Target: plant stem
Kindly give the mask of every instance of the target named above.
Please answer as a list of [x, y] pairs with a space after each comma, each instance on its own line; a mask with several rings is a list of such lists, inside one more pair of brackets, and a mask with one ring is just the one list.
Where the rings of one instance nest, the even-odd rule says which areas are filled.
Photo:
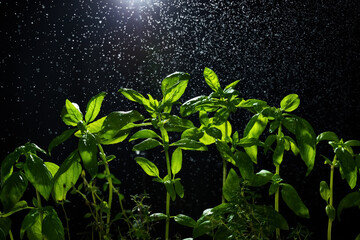
[[106, 224], [106, 235], [108, 235], [110, 231], [111, 210], [112, 205], [113, 193], [113, 186], [112, 179], [110, 175], [110, 171], [108, 163], [106, 159], [106, 156], [102, 147], [101, 144], [98, 144], [98, 146], [102, 154], [101, 155], [102, 161], [104, 162], [105, 168], [106, 178], [108, 182], [109, 186], [109, 190], [108, 205], [107, 217]]
[[[275, 211], [278, 212], [279, 212], [279, 189], [278, 187], [275, 193]], [[278, 228], [276, 228], [276, 239], [279, 240], [280, 240], [280, 229]], [[280, 170], [280, 166], [278, 165], [276, 165], [276, 174], [278, 174], [279, 176]]]
[[42, 227], [43, 217], [43, 213], [41, 201], [41, 197], [38, 191], [39, 190], [36, 190], [37, 202], [38, 206], [37, 206], [39, 210], [39, 213], [41, 225]]
[[[170, 217], [170, 195], [167, 191], [166, 198], [166, 211], [167, 219], [166, 217], [165, 235], [165, 240], [167, 240], [169, 239], [169, 235]], [[167, 167], [169, 179], [171, 179], [171, 173], [170, 160], [169, 156], [168, 149], [169, 148], [165, 147], [165, 152]]]
[[61, 202], [62, 210], [63, 210], [66, 222], [66, 227], [67, 231], [68, 239], [69, 240], [71, 239], [70, 235], [69, 220], [64, 206], [64, 202]]
[[9, 234], [10, 240], [14, 240], [13, 235], [11, 230], [9, 230]]
[[[332, 206], [333, 206], [333, 185], [334, 169], [334, 165], [331, 165], [330, 180], [330, 198], [329, 205]], [[328, 223], [327, 240], [331, 240], [332, 223], [332, 221], [329, 217]], [[336, 160], [336, 156], [334, 159], [334, 163]]]
[[[222, 184], [222, 188], [223, 190], [225, 185], [227, 173], [227, 160], [223, 159], [223, 173]], [[225, 142], [227, 145], [228, 131], [228, 125], [226, 120], [225, 125]], [[225, 203], [225, 198], [222, 192], [222, 203]]]

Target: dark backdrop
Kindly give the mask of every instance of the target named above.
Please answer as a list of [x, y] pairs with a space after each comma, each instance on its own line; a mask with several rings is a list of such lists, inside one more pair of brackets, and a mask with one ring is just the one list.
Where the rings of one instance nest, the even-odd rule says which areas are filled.
[[[345, 139], [360, 139], [360, 88], [359, 80], [360, 2], [356, 0], [344, 1], [248, 1], [130, 0], [77, 0], [73, 1], [37, 0], [20, 0], [6, 1], [0, 0], [1, 16], [1, 56], [0, 60], [1, 86], [0, 154], [1, 160], [18, 145], [31, 141], [46, 149], [50, 140], [66, 129], [60, 118], [60, 111], [66, 99], [77, 102], [84, 111], [87, 101], [101, 90], [108, 93], [100, 115], [105, 115], [115, 110], [139, 109], [135, 104], [130, 103], [116, 92], [121, 87], [133, 88], [144, 94], [149, 93], [160, 99], [160, 82], [167, 75], [175, 71], [186, 71], [192, 76], [182, 101], [199, 95], [210, 93], [210, 88], [205, 85], [202, 74], [204, 67], [209, 67], [217, 73], [223, 86], [235, 80], [241, 79], [238, 88], [244, 98], [258, 98], [277, 106], [283, 97], [291, 93], [298, 93], [302, 102], [296, 113], [309, 121], [317, 134], [330, 129]], [[185, 199], [176, 201], [172, 210], [173, 214], [184, 213], [197, 218], [205, 208], [219, 204], [221, 191], [221, 162], [214, 148], [205, 153], [186, 153], [181, 174], [185, 187]], [[318, 157], [313, 173], [304, 179], [306, 169], [300, 160], [289, 158], [282, 166], [282, 176], [297, 188], [309, 207], [312, 218], [308, 220], [300, 220], [314, 232], [314, 239], [325, 239], [327, 219], [324, 212], [325, 202], [319, 197], [318, 186], [321, 180], [328, 180], [329, 171], [323, 164], [322, 158]], [[164, 192], [161, 186], [150, 181], [134, 162], [130, 143], [111, 147], [104, 150], [119, 157], [112, 165], [112, 170], [123, 182], [125, 196], [146, 191], [150, 194], [153, 211], [164, 211]], [[345, 221], [334, 223], [334, 239], [353, 239], [358, 231], [359, 224], [349, 218], [360, 217], [359, 211], [352, 209], [344, 213]], [[250, 115], [241, 110], [231, 117], [234, 128], [241, 133]], [[53, 160], [59, 164], [74, 147], [66, 144], [55, 149]], [[340, 177], [336, 175], [335, 190], [340, 194], [334, 198], [336, 204], [349, 189], [347, 185], [338, 181]], [[258, 167], [272, 170], [271, 159], [263, 159]], [[157, 152], [149, 152], [148, 157], [161, 165], [162, 160]], [[317, 152], [330, 154], [329, 148], [324, 144]], [[77, 200], [74, 200], [69, 209], [78, 209]], [[79, 214], [72, 210], [73, 220]], [[289, 221], [296, 220], [289, 213]]]

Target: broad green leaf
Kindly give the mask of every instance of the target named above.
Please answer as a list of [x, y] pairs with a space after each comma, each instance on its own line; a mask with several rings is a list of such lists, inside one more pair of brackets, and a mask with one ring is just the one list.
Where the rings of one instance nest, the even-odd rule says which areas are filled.
[[219, 108], [221, 109], [217, 110], [214, 116], [213, 120], [213, 124], [217, 125], [217, 126], [222, 124], [226, 122], [230, 115], [230, 110], [227, 108]]
[[166, 103], [173, 103], [177, 101], [183, 94], [184, 93], [188, 83], [190, 76], [189, 74], [181, 72], [176, 72], [174, 73], [169, 75], [162, 81], [161, 88], [163, 96], [163, 102]]
[[49, 155], [50, 155], [53, 148], [59, 145], [64, 142], [74, 134], [77, 130], [76, 128], [72, 128], [74, 129], [70, 129], [66, 130], [63, 132], [58, 136], [53, 139], [50, 143], [48, 147], [48, 151]]
[[26, 209], [31, 209], [33, 208], [28, 206], [26, 201], [24, 200], [20, 200], [22, 201], [18, 201], [12, 208], [9, 212], [5, 213], [1, 213], [0, 215], [0, 219], [3, 218], [5, 218], [11, 216], [13, 214]]
[[204, 136], [204, 132], [203, 132], [197, 128], [191, 128], [186, 130], [182, 133], [181, 138], [186, 138], [194, 140], [198, 140]]
[[102, 103], [106, 94], [105, 92], [101, 92], [95, 96], [91, 98], [87, 105], [85, 117], [85, 122], [88, 123], [94, 121], [98, 114], [99, 114]]
[[250, 183], [249, 185], [255, 187], [263, 186], [264, 185], [271, 181], [273, 174], [267, 170], [262, 170], [257, 173], [256, 173], [254, 177]]
[[315, 159], [316, 153], [316, 136], [312, 127], [306, 120], [299, 117], [296, 117], [296, 129], [295, 131], [296, 139], [302, 160], [304, 161], [308, 169], [306, 175], [310, 173], [314, 166]]
[[150, 161], [147, 159], [143, 157], [136, 157], [135, 159], [136, 161], [145, 172], [145, 173], [149, 175], [149, 176], [161, 178], [159, 176], [159, 171], [155, 164]]
[[287, 222], [285, 218], [272, 207], [270, 206], [255, 205], [256, 212], [261, 214], [264, 218], [264, 219], [268, 219], [268, 223], [275, 227], [275, 228], [279, 228], [283, 230], [289, 230], [289, 227]]
[[28, 181], [25, 176], [22, 172], [15, 172], [8, 178], [2, 187], [0, 195], [0, 199], [5, 211], [7, 212], [11, 210], [15, 205], [22, 197], [27, 187], [28, 183]]
[[216, 101], [208, 96], [198, 96], [196, 97], [191, 99], [182, 104], [180, 108], [180, 112], [181, 116], [185, 117], [190, 115], [198, 111], [199, 111], [203, 110], [207, 112], [211, 112], [215, 111], [220, 107], [224, 107], [224, 105], [223, 104]]
[[[256, 114], [251, 118], [244, 131], [244, 137], [253, 138], [258, 139], [262, 133], [264, 131], [268, 121], [268, 119], [261, 114]], [[250, 147], [246, 147], [245, 150], [246, 152], [254, 163], [257, 163], [257, 153], [258, 151], [257, 146], [252, 146]]]
[[22, 150], [20, 149], [25, 148], [23, 146], [16, 148], [14, 151], [7, 155], [3, 161], [1, 163], [1, 184], [2, 186], [5, 182], [11, 175], [13, 171], [13, 166], [18, 160], [22, 153]]
[[[221, 131], [222, 136], [221, 140], [223, 141], [227, 141], [226, 137], [230, 137], [232, 133], [232, 127], [229, 121], [225, 122], [227, 123], [224, 122], [223, 124], [216, 126], [215, 127]], [[213, 122], [213, 118], [211, 118], [210, 120], [211, 124]]]
[[[103, 123], [106, 118], [106, 116], [97, 120], [86, 125], [86, 130], [91, 133], [94, 134], [95, 134], [101, 131], [102, 129]], [[80, 138], [82, 134], [81, 131], [82, 130], [78, 130], [74, 135], [79, 138]]]
[[316, 141], [317, 145], [320, 141], [332, 141], [339, 142], [338, 136], [333, 132], [329, 131], [321, 133], [317, 136]]
[[283, 160], [284, 151], [285, 147], [284, 144], [284, 140], [285, 139], [281, 138], [277, 141], [277, 144], [273, 154], [273, 162], [275, 166], [280, 166]]
[[63, 121], [66, 125], [73, 126], [77, 126], [78, 122], [82, 121], [83, 120], [83, 116], [78, 105], [75, 103], [70, 102], [67, 98], [66, 101], [65, 106], [63, 109], [61, 113], [61, 117]]
[[66, 195], [69, 190], [75, 185], [81, 173], [82, 169], [80, 162], [81, 160], [78, 152], [76, 151], [69, 155], [61, 165], [54, 177], [53, 196], [55, 201], [62, 201], [66, 200]]
[[330, 197], [330, 190], [328, 185], [325, 181], [321, 181], [320, 184], [320, 194], [323, 199], [324, 199], [327, 203]]
[[355, 146], [360, 146], [360, 141], [358, 140], [348, 140], [350, 141], [346, 141], [344, 144], [348, 146], [352, 146], [350, 147]]
[[172, 132], [182, 132], [188, 129], [194, 128], [195, 127], [191, 121], [186, 119], [183, 119], [175, 115], [171, 115], [165, 123], [164, 126], [167, 131]]
[[105, 145], [109, 145], [116, 144], [122, 142], [127, 138], [131, 131], [131, 129], [125, 129], [126, 130], [121, 130], [116, 133], [116, 134], [111, 136], [109, 135], [101, 135], [100, 140], [99, 138], [99, 143]]
[[357, 168], [356, 163], [354, 159], [350, 153], [342, 148], [337, 148], [335, 151], [336, 157], [340, 164], [340, 168], [342, 176], [346, 179], [351, 189], [352, 189], [356, 186], [357, 180]]
[[157, 221], [161, 220], [166, 219], [168, 218], [166, 214], [162, 213], [154, 213], [150, 215], [150, 221]]
[[42, 228], [42, 232], [43, 236], [45, 239], [58, 240], [65, 240], [64, 233], [64, 229], [62, 223], [59, 218], [55, 210], [51, 207], [47, 207], [46, 215], [44, 219], [43, 218]]
[[97, 143], [95, 136], [87, 131], [86, 131], [79, 140], [78, 146], [79, 152], [80, 155], [85, 169], [88, 171], [91, 176], [95, 176], [97, 174], [98, 170], [98, 163], [97, 156], [98, 152]]
[[43, 160], [36, 155], [34, 154], [29, 154], [26, 159], [26, 161], [24, 167], [25, 174], [26, 178], [30, 181], [37, 191], [38, 191], [47, 201], [49, 197], [52, 190], [52, 176], [50, 172], [46, 166]]
[[217, 140], [215, 144], [216, 144], [216, 147], [220, 154], [222, 158], [223, 159], [227, 161], [232, 163], [232, 164], [236, 165], [234, 158], [234, 156], [230, 148], [225, 142]]
[[207, 151], [207, 147], [202, 143], [191, 139], [184, 138], [177, 141], [169, 145], [172, 146], [178, 147], [185, 150], [186, 150]]
[[194, 228], [196, 225], [196, 221], [192, 218], [188, 216], [181, 214], [179, 214], [174, 217], [175, 222], [180, 223], [178, 224], [183, 225], [185, 226]]
[[167, 192], [170, 196], [173, 202], [174, 200], [175, 202], [176, 196], [176, 194], [173, 182], [171, 180], [167, 180], [163, 182], [165, 186]]
[[253, 163], [248, 155], [244, 152], [240, 151], [236, 151], [236, 152], [234, 155], [234, 159], [242, 177], [246, 180], [247, 180], [251, 182], [255, 175], [254, 172], [254, 168]]
[[214, 71], [209, 68], [206, 67], [204, 70], [204, 77], [206, 82], [211, 89], [215, 92], [220, 92], [222, 90], [217, 76]]
[[266, 139], [264, 143], [264, 153], [266, 154], [276, 140], [277, 138], [277, 136], [273, 134], [269, 135]]
[[343, 210], [349, 208], [358, 206], [359, 208], [360, 206], [360, 192], [358, 191], [354, 192], [352, 192], [347, 194], [340, 202], [338, 206], [337, 213], [339, 221], [340, 220], [340, 216]]
[[143, 105], [148, 105], [149, 103], [147, 102], [149, 102], [143, 95], [139, 93], [134, 90], [126, 88], [122, 88], [117, 91], [119, 92], [125, 96], [125, 97], [131, 101], [133, 101]]
[[193, 232], [193, 237], [196, 238], [201, 236], [207, 233], [212, 231], [214, 227], [210, 220], [207, 220], [203, 221], [201, 223], [197, 222], [197, 225], [194, 227]]
[[144, 130], [140, 130], [130, 137], [129, 142], [134, 140], [148, 138], [160, 138], [160, 137], [157, 133], [152, 130], [148, 129], [142, 129]]
[[184, 196], [184, 190], [183, 186], [180, 181], [180, 179], [175, 179], [174, 182], [174, 186], [176, 194], [181, 198], [185, 197]]
[[172, 155], [171, 162], [171, 170], [173, 175], [175, 175], [181, 170], [182, 166], [182, 152], [181, 148], [177, 148], [173, 153]]
[[250, 138], [246, 137], [241, 139], [235, 144], [238, 146], [244, 147], [248, 147], [256, 145], [259, 145], [260, 143], [260, 141], [259, 140], [255, 138]]
[[239, 193], [240, 193], [240, 179], [239, 177], [233, 168], [231, 168], [226, 178], [225, 185], [224, 183], [223, 190], [223, 195], [226, 200], [230, 202], [231, 201], [237, 198]]
[[0, 220], [0, 239], [2, 240], [6, 240], [8, 234], [11, 229], [11, 219], [6, 217], [1, 217]]
[[291, 112], [297, 109], [300, 103], [300, 100], [297, 94], [290, 94], [283, 98], [280, 104], [281, 110], [287, 112]]
[[59, 168], [60, 167], [56, 164], [52, 162], [44, 162], [47, 168], [50, 172], [53, 178], [54, 176], [58, 170]]
[[255, 114], [260, 113], [264, 108], [268, 107], [267, 102], [261, 100], [255, 99], [250, 99], [246, 100], [242, 100], [236, 107], [238, 107], [246, 109]]
[[275, 182], [271, 183], [271, 184], [269, 188], [269, 195], [271, 195], [275, 194], [278, 189], [279, 189], [280, 185], [278, 182]]
[[234, 88], [240, 81], [241, 80], [237, 80], [233, 82], [228, 85], [223, 89], [226, 90], [230, 88]]
[[200, 110], [199, 113], [199, 120], [201, 125], [208, 126], [209, 122], [209, 118], [207, 112], [203, 110]]
[[210, 136], [216, 139], [220, 139], [224, 138], [222, 136], [222, 131], [216, 127], [211, 127], [207, 129], [206, 128], [206, 133]]
[[150, 138], [147, 139], [141, 142], [140, 143], [135, 145], [132, 150], [135, 151], [140, 151], [149, 150], [162, 145], [160, 142], [154, 139]]
[[[123, 137], [124, 135], [126, 139], [126, 137], [129, 133], [131, 129], [128, 124], [141, 120], [145, 119], [144, 118], [140, 113], [134, 110], [133, 110], [125, 112], [123, 111], [118, 111], [110, 113], [106, 118], [103, 123], [103, 127], [101, 131], [99, 133], [100, 138], [103, 138], [102, 143], [107, 141], [107, 144], [111, 144], [115, 140]], [[119, 142], [119, 140], [114, 142]], [[119, 139], [122, 140], [124, 139]]]
[[285, 140], [287, 140], [290, 144], [290, 148], [294, 155], [297, 156], [300, 152], [299, 148], [298, 148], [296, 143], [291, 137], [287, 136], [285, 136]]
[[336, 216], [336, 212], [335, 208], [331, 205], [328, 204], [325, 209], [327, 215], [329, 219], [333, 221], [334, 220]]
[[302, 201], [297, 192], [290, 184], [281, 183], [281, 194], [282, 198], [289, 208], [297, 215], [301, 217], [308, 218], [310, 218], [309, 211], [308, 209]]
[[[33, 236], [34, 237], [29, 239], [38, 239], [42, 240], [41, 227], [40, 214], [38, 210], [39, 209], [32, 209], [23, 219], [20, 231], [20, 238], [23, 239], [25, 232], [29, 230], [34, 226], [33, 230], [38, 230], [34, 232], [37, 232], [38, 234], [34, 236], [34, 233], [30, 235]], [[37, 235], [40, 238], [36, 238]]]

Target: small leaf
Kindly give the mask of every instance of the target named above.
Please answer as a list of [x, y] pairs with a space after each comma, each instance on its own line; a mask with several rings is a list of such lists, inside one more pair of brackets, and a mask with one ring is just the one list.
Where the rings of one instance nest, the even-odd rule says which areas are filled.
[[176, 196], [176, 194], [173, 182], [171, 180], [167, 180], [163, 182], [165, 186], [167, 192], [170, 196], [173, 202], [174, 200], [175, 202]]
[[198, 140], [204, 136], [204, 132], [201, 131], [197, 128], [191, 128], [186, 130], [182, 133], [181, 138], [183, 138], [181, 139], [186, 138], [194, 140]]
[[61, 113], [61, 117], [63, 121], [66, 125], [73, 126], [77, 126], [78, 122], [82, 121], [83, 120], [83, 116], [80, 110], [78, 105], [75, 103], [70, 102], [68, 99], [66, 99], [65, 106], [62, 111]]
[[183, 119], [175, 115], [170, 115], [168, 119], [165, 123], [164, 125], [165, 129], [169, 132], [182, 132], [188, 129], [194, 128], [195, 127], [193, 123], [189, 120], [187, 119]]
[[64, 229], [62, 223], [59, 218], [55, 210], [51, 207], [46, 207], [46, 213], [47, 213], [42, 223], [42, 232], [43, 236], [45, 239], [58, 240], [63, 240], [65, 239], [64, 234]]
[[226, 200], [229, 201], [229, 202], [238, 197], [238, 193], [240, 192], [240, 179], [235, 170], [231, 168], [226, 178], [225, 185], [224, 183], [223, 190], [223, 195]]
[[329, 131], [321, 133], [317, 136], [316, 141], [317, 145], [320, 141], [332, 141], [339, 142], [338, 136], [333, 132]]
[[130, 137], [129, 142], [134, 140], [148, 138], [160, 138], [160, 137], [157, 133], [152, 130], [148, 129], [142, 129], [144, 130], [140, 130], [134, 134], [134, 135]]
[[192, 218], [188, 216], [181, 214], [179, 214], [174, 217], [175, 222], [179, 223], [181, 225], [194, 228], [196, 225], [196, 221]]
[[360, 207], [360, 192], [358, 191], [354, 192], [352, 192], [347, 194], [340, 202], [338, 206], [337, 213], [339, 221], [340, 220], [340, 216], [344, 208], [345, 209], [353, 207]]
[[188, 83], [190, 76], [189, 74], [182, 72], [176, 72], [169, 75], [162, 81], [161, 88], [163, 96], [163, 103], [173, 103], [177, 101], [183, 94], [184, 93]]
[[162, 213], [154, 213], [150, 215], [150, 220], [153, 221], [157, 221], [165, 219], [169, 218], [168, 217], [166, 214]]
[[203, 143], [190, 139], [185, 138], [178, 140], [178, 141], [171, 144], [170, 146], [173, 146], [178, 147], [185, 150], [191, 150], [202, 151], [206, 151], [207, 149], [207, 148]]
[[345, 145], [353, 147], [354, 146], [360, 146], [360, 141], [358, 140], [349, 140], [344, 143]]
[[297, 192], [290, 184], [281, 183], [281, 194], [282, 198], [289, 208], [297, 215], [301, 217], [308, 218], [310, 218], [309, 211], [308, 209], [302, 201]]
[[171, 170], [173, 175], [175, 175], [181, 170], [182, 166], [182, 152], [181, 148], [177, 148], [173, 153], [172, 155], [171, 162]]
[[240, 81], [241, 80], [237, 80], [233, 82], [226, 86], [224, 89], [225, 90], [232, 88], [234, 88]]
[[28, 181], [25, 176], [22, 172], [15, 172], [8, 178], [2, 187], [0, 195], [0, 199], [5, 211], [7, 212], [12, 209], [15, 205], [22, 197], [27, 187], [28, 183]]
[[282, 100], [280, 104], [280, 106], [282, 111], [291, 112], [298, 108], [299, 104], [300, 104], [300, 100], [297, 94], [291, 94], [289, 95], [288, 95], [284, 98]]
[[18, 160], [22, 153], [21, 148], [25, 148], [22, 146], [17, 148], [12, 152], [13, 153], [8, 154], [5, 158], [1, 163], [1, 184], [2, 186], [9, 177], [10, 177], [13, 171], [13, 166]]
[[255, 187], [263, 186], [264, 185], [270, 182], [273, 176], [273, 174], [267, 170], [262, 170], [255, 174], [254, 178], [252, 180], [249, 185]]
[[325, 181], [321, 181], [320, 184], [320, 194], [323, 199], [324, 199], [327, 203], [330, 197], [330, 190], [328, 185]]
[[335, 153], [336, 157], [340, 164], [340, 168], [342, 176], [346, 179], [351, 189], [352, 189], [356, 186], [357, 178], [357, 168], [355, 160], [349, 152], [342, 148], [336, 148]]
[[220, 84], [217, 76], [214, 71], [206, 67], [204, 70], [204, 77], [206, 82], [211, 89], [215, 92], [220, 92], [221, 90]]
[[227, 108], [220, 108], [219, 111], [218, 109], [214, 115], [213, 122], [214, 125], [218, 125], [217, 126], [222, 124], [226, 122], [230, 115], [230, 110]]
[[274, 183], [272, 183], [269, 188], [269, 195], [272, 195], [276, 193], [276, 192], [279, 188], [280, 184], [276, 182]]
[[174, 182], [175, 191], [177, 195], [181, 198], [185, 197], [184, 196], [184, 190], [183, 186], [180, 181], [180, 179], [176, 179]]
[[85, 122], [88, 123], [94, 121], [98, 114], [99, 114], [102, 103], [106, 94], [105, 92], [101, 92], [95, 96], [91, 98], [87, 105], [85, 117]]
[[74, 134], [77, 130], [75, 127], [74, 129], [70, 129], [66, 130], [60, 135], [56, 137], [51, 141], [49, 145], [48, 150], [49, 156], [53, 148], [63, 143], [64, 142]]
[[149, 104], [147, 99], [141, 94], [137, 92], [134, 90], [126, 88], [122, 88], [117, 91], [119, 92], [125, 96], [125, 97], [131, 101], [133, 101], [143, 105], [145, 105]]
[[[101, 131], [103, 126], [104, 121], [106, 118], [107, 117], [103, 117], [99, 119], [86, 125], [86, 130], [93, 134], [95, 134]], [[80, 138], [82, 134], [81, 131], [82, 130], [78, 130], [74, 135], [79, 138]]]
[[34, 154], [29, 154], [26, 159], [26, 161], [24, 167], [25, 175], [26, 177], [45, 199], [48, 200], [49, 197], [52, 190], [52, 176], [50, 172], [46, 166], [43, 160], [36, 155]]
[[135, 159], [136, 161], [141, 167], [145, 172], [147, 174], [150, 176], [161, 178], [159, 176], [159, 171], [155, 164], [150, 161], [147, 159], [143, 157], [136, 157]]
[[334, 220], [336, 216], [336, 212], [335, 208], [331, 205], [328, 204], [325, 209], [326, 211], [326, 213], [329, 219], [332, 221]]
[[140, 151], [149, 150], [162, 145], [159, 141], [156, 140], [151, 138], [148, 138], [140, 143], [135, 145], [132, 150], [135, 151]]
[[283, 160], [284, 150], [285, 148], [284, 143], [284, 139], [282, 139], [278, 141], [275, 149], [273, 155], [273, 162], [275, 166], [280, 166]]
[[78, 146], [79, 152], [80, 155], [85, 169], [88, 171], [91, 176], [95, 176], [97, 174], [98, 170], [98, 166], [97, 153], [98, 153], [97, 142], [95, 136], [87, 131], [86, 131], [79, 140]]
[[264, 217], [264, 219], [268, 219], [268, 223], [276, 228], [279, 228], [283, 230], [289, 230], [289, 227], [287, 222], [285, 218], [272, 207], [270, 206], [255, 205], [256, 212], [261, 214], [262, 217]]

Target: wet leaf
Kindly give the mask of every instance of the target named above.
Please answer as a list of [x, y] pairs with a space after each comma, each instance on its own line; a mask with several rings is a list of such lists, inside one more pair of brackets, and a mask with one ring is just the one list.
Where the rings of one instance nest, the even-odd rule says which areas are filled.
[[205, 151], [207, 151], [207, 147], [202, 143], [198, 141], [193, 140], [191, 139], [183, 138], [169, 145], [172, 146], [178, 147], [185, 150], [188, 150]]
[[160, 137], [157, 133], [152, 130], [148, 129], [142, 129], [144, 130], [140, 130], [134, 134], [134, 135], [130, 137], [129, 142], [134, 140], [148, 138], [160, 138]]
[[189, 74], [182, 72], [176, 72], [169, 75], [162, 81], [161, 88], [163, 96], [163, 102], [166, 103], [173, 103], [177, 101], [183, 94], [184, 93], [188, 83], [190, 76]]
[[96, 139], [94, 135], [86, 131], [79, 140], [78, 146], [79, 152], [80, 155], [85, 169], [88, 171], [91, 176], [95, 176], [97, 174], [98, 170], [98, 159], [97, 161], [98, 155], [97, 157], [98, 152], [97, 143]]
[[50, 143], [48, 147], [48, 150], [49, 156], [53, 148], [61, 144], [71, 137], [77, 130], [75, 127], [74, 129], [70, 129], [66, 130], [63, 132], [58, 136], [53, 139]]
[[181, 170], [182, 166], [182, 152], [181, 148], [175, 148], [177, 149], [173, 152], [171, 160], [171, 170], [173, 175], [175, 175]]
[[42, 228], [42, 232], [43, 236], [45, 239], [58, 240], [63, 240], [65, 239], [64, 234], [64, 229], [62, 223], [59, 218], [55, 210], [51, 207], [47, 207], [46, 210], [46, 215], [44, 219], [43, 218]]
[[328, 185], [325, 181], [321, 181], [320, 184], [320, 194], [323, 199], [324, 199], [327, 203], [330, 197], [330, 190]]
[[209, 68], [206, 67], [204, 70], [204, 77], [207, 84], [214, 92], [219, 92], [223, 89], [221, 89], [219, 81], [217, 76], [214, 71]]
[[28, 185], [28, 181], [25, 176], [22, 172], [15, 172], [9, 177], [3, 185], [1, 191], [0, 195], [0, 199], [5, 211], [7, 212], [11, 210], [15, 205], [22, 197]]
[[223, 190], [223, 195], [226, 200], [230, 202], [231, 201], [239, 195], [237, 195], [240, 191], [240, 179], [235, 170], [231, 168], [226, 178], [225, 185], [224, 183]]
[[181, 225], [194, 228], [196, 225], [196, 221], [192, 218], [188, 216], [181, 214], [179, 214], [174, 217], [175, 222], [176, 222]]
[[250, 158], [245, 152], [237, 151], [236, 152], [234, 155], [234, 157], [236, 164], [240, 171], [241, 176], [246, 180], [250, 181], [251, 182], [255, 175], [254, 172], [254, 168], [253, 163]]
[[154, 139], [150, 138], [147, 139], [143, 141], [138, 144], [137, 144], [131, 149], [134, 151], [140, 151], [149, 150], [162, 145], [160, 142]]
[[159, 175], [159, 171], [155, 164], [153, 163], [147, 159], [143, 157], [136, 157], [135, 159], [136, 161], [145, 172], [148, 175], [154, 177], [156, 177], [160, 178]]
[[102, 103], [106, 94], [105, 92], [101, 92], [95, 96], [91, 98], [87, 105], [85, 117], [85, 122], [88, 123], [94, 121], [98, 114], [99, 114]]
[[334, 220], [336, 216], [336, 212], [335, 208], [331, 205], [328, 204], [325, 209], [327, 215], [329, 219], [333, 221]]
[[317, 145], [320, 141], [333, 141], [337, 142], [339, 141], [338, 137], [334, 132], [328, 131], [322, 133], [317, 136], [316, 141]]
[[336, 157], [340, 164], [340, 168], [342, 176], [345, 178], [349, 185], [352, 190], [356, 185], [357, 179], [357, 168], [356, 163], [354, 159], [350, 153], [342, 148], [337, 148], [335, 151]]
[[297, 94], [290, 94], [283, 98], [280, 104], [281, 110], [287, 112], [291, 112], [297, 109], [300, 103], [300, 100]]
[[63, 109], [61, 113], [61, 117], [63, 121], [66, 125], [73, 126], [77, 126], [78, 122], [82, 121], [83, 120], [83, 116], [78, 105], [75, 103], [70, 102], [67, 98], [66, 101], [65, 106]]
[[289, 184], [281, 183], [281, 194], [282, 198], [288, 207], [297, 215], [301, 217], [308, 218], [310, 218], [309, 211], [308, 209], [302, 201], [294, 187], [293, 187]]

